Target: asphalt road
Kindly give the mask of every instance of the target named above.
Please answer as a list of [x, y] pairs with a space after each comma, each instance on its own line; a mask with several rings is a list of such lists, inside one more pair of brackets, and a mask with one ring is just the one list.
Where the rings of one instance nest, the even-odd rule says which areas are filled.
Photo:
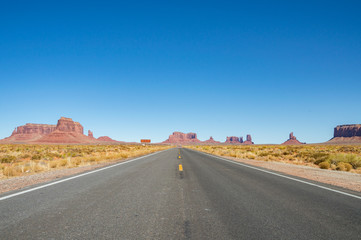
[[[361, 199], [246, 167], [190, 150], [176, 148], [69, 180], [24, 193], [4, 199], [15, 192], [0, 195], [0, 239], [218, 239], [361, 239]], [[346, 191], [351, 194], [360, 196], [360, 193]], [[179, 172], [179, 163], [183, 168], [183, 172]], [[322, 184], [327, 187], [336, 188]]]

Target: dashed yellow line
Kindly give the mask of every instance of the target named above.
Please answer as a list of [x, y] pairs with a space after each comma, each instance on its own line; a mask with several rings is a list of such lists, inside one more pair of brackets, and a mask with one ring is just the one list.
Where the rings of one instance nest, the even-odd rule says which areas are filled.
[[182, 164], [179, 164], [179, 171], [182, 172], [183, 172], [183, 168]]

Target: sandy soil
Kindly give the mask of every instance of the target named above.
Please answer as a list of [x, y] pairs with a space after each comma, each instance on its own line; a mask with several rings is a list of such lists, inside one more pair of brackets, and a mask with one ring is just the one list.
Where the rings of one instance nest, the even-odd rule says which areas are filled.
[[279, 162], [244, 159], [240, 159], [229, 157], [221, 156], [226, 158], [251, 165], [260, 167], [284, 173], [295, 176], [320, 182], [337, 186], [356, 191], [361, 192], [361, 174], [340, 171], [328, 170], [306, 166], [297, 165]]
[[8, 192], [9, 191], [21, 189], [32, 185], [46, 182], [63, 177], [80, 173], [92, 170], [98, 168], [124, 161], [131, 159], [123, 159], [117, 161], [107, 162], [94, 165], [85, 166], [74, 168], [68, 168], [45, 172], [29, 175], [17, 177], [6, 179], [0, 179], [0, 193]]

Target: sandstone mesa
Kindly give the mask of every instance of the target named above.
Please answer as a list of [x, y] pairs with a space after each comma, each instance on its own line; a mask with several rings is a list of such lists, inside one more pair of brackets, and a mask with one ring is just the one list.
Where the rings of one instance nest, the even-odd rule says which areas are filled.
[[350, 124], [346, 125], [339, 125], [334, 128], [334, 137], [327, 142], [325, 143], [340, 144], [354, 144], [361, 143], [361, 124]]
[[4, 139], [0, 140], [1, 143], [19, 143], [52, 144], [95, 144], [101, 142], [116, 141], [109, 138], [103, 137], [99, 141], [99, 139], [94, 138], [93, 134], [89, 129], [88, 136], [83, 133], [84, 131], [83, 126], [79, 123], [74, 121], [70, 118], [61, 117], [58, 121], [57, 125], [39, 124], [34, 124], [28, 123], [22, 126], [17, 127], [10, 136]]

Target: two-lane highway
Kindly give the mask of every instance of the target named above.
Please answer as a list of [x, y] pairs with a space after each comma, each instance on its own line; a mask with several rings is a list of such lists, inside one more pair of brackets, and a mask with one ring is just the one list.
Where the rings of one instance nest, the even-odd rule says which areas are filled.
[[361, 194], [348, 191], [351, 196], [321, 188], [257, 170], [184, 148], [175, 148], [88, 174], [32, 191], [23, 192], [8, 198], [3, 198], [13, 193], [0, 195], [0, 239], [361, 239], [361, 198], [353, 197]]

